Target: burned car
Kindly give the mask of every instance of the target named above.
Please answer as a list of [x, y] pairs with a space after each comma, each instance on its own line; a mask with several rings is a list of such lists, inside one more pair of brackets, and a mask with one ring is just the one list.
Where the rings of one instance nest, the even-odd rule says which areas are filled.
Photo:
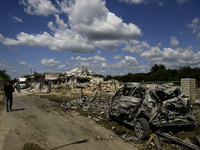
[[194, 120], [191, 111], [192, 111], [191, 107], [189, 103], [189, 97], [184, 95], [182, 87], [177, 86], [173, 86], [170, 84], [158, 85], [152, 84], [148, 85], [137, 83], [127, 83], [120, 89], [111, 98], [108, 105], [108, 113], [110, 117], [113, 117], [129, 125], [133, 126], [136, 134], [139, 139], [144, 139], [148, 137], [153, 130], [157, 130], [161, 128], [161, 129], [165, 127], [170, 128], [176, 126], [183, 126], [188, 127], [188, 126], [192, 127], [194, 124]]

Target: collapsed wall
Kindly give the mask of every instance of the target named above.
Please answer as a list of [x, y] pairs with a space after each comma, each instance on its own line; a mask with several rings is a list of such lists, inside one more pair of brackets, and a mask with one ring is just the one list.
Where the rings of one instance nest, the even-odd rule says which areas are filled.
[[185, 96], [186, 95], [190, 97], [190, 104], [194, 104], [196, 101], [196, 79], [190, 78], [182, 78], [181, 81], [181, 85], [184, 89]]

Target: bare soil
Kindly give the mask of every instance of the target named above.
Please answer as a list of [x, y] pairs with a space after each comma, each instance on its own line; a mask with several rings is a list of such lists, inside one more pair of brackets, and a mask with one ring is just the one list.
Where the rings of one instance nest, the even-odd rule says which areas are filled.
[[0, 149], [3, 150], [17, 150], [34, 149], [49, 150], [53, 150], [57, 149], [62, 150], [109, 150], [131, 150], [138, 149], [133, 145], [126, 142], [121, 138], [113, 132], [98, 124], [91, 119], [83, 116], [77, 111], [63, 111], [58, 107], [59, 103], [49, 100], [44, 97], [42, 98], [36, 95], [31, 95], [23, 91], [20, 93], [14, 92], [14, 96], [13, 111], [6, 112], [4, 100], [2, 99], [2, 95], [0, 95]]

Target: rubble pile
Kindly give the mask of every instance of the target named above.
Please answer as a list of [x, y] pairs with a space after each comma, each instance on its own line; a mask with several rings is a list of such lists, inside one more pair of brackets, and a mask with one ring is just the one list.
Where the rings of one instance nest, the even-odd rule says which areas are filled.
[[[156, 124], [156, 120], [152, 120], [157, 117], [154, 113], [153, 107], [157, 108], [153, 105], [159, 102], [157, 111], [161, 111], [160, 118], [162, 115], [169, 119], [167, 120], [172, 122], [175, 115], [180, 116], [179, 113], [184, 116], [183, 114], [188, 115], [194, 116], [194, 121], [195, 129], [192, 131], [183, 131], [176, 133], [171, 132], [163, 133], [164, 130], [156, 130], [160, 132], [155, 132], [151, 133], [148, 139], [144, 140], [140, 140], [136, 135], [133, 128], [125, 127], [119, 123], [119, 124], [114, 120], [111, 119], [109, 113], [109, 102], [117, 93], [121, 94], [123, 93], [117, 92], [124, 87], [124, 84], [120, 84], [119, 82], [113, 80], [96, 83], [92, 83], [88, 82], [82, 83], [57, 83], [51, 85], [51, 93], [50, 95], [55, 93], [66, 97], [70, 96], [71, 98], [64, 101], [60, 104], [60, 108], [64, 111], [78, 111], [89, 119], [91, 119], [96, 122], [106, 127], [114, 132], [123, 138], [126, 142], [130, 142], [134, 145], [140, 149], [161, 149], [166, 146], [170, 149], [184, 149], [190, 142], [194, 144], [189, 148], [199, 148], [200, 144], [200, 104], [195, 104], [189, 107], [188, 103], [186, 103], [189, 97], [184, 97], [184, 94], [181, 93], [182, 89], [175, 87], [171, 84], [159, 85], [153, 84], [148, 86], [146, 98], [151, 97], [157, 101], [155, 102], [151, 99], [148, 100], [142, 108], [141, 111], [145, 111], [147, 105], [148, 110], [144, 113], [149, 113], [152, 117], [151, 119], [154, 124], [159, 126], [161, 123]], [[123, 99], [130, 104], [126, 105], [123, 100], [123, 102], [118, 102], [119, 105], [113, 108], [117, 110], [119, 108], [125, 108], [125, 112], [121, 110], [115, 113], [117, 114], [118, 112], [123, 122], [123, 116], [129, 113], [133, 110], [128, 107], [136, 105], [130, 95], [127, 95], [129, 99]], [[31, 92], [45, 93], [49, 93], [49, 87], [50, 86], [38, 83], [33, 86], [29, 87], [27, 90]], [[131, 89], [130, 86], [127, 86], [127, 91], [131, 92], [134, 88]], [[161, 122], [167, 122], [163, 117]], [[191, 114], [187, 114], [183, 111], [191, 112]], [[144, 88], [141, 88], [141, 92], [143, 93]], [[180, 97], [182, 100], [177, 102]], [[177, 130], [179, 127], [177, 123]], [[172, 137], [176, 136], [176, 138]]]
[[[106, 81], [98, 83], [92, 83], [88, 82], [84, 83], [55, 83], [50, 86], [52, 87], [50, 87], [46, 84], [38, 83], [32, 83], [32, 84], [29, 88], [25, 89], [30, 92], [47, 93], [60, 93], [65, 94], [71, 92], [81, 92], [81, 89], [84, 89], [84, 91], [89, 91], [87, 92], [94, 93], [102, 91], [100, 92], [105, 93], [110, 93], [110, 94], [114, 93], [122, 86], [119, 82], [114, 80], [109, 80], [111, 81]], [[49, 90], [50, 89], [50, 92]]]
[[71, 100], [67, 102], [63, 102], [60, 106], [60, 107], [63, 111], [72, 110], [76, 110], [80, 112], [89, 118], [92, 118], [95, 122], [99, 122], [100, 120], [105, 119], [105, 117], [107, 109], [107, 98], [110, 99], [108, 98], [112, 95], [107, 95], [102, 98], [102, 100], [101, 101], [97, 95], [99, 93], [95, 93], [94, 97], [89, 97], [86, 95], [82, 95], [75, 99]]
[[[85, 95], [81, 95], [78, 97], [74, 99], [67, 102], [62, 103], [60, 107], [64, 111], [72, 111], [76, 110], [83, 114], [90, 119], [92, 119], [96, 122], [101, 123], [103, 122], [109, 124], [110, 129], [112, 130], [121, 136], [125, 141], [126, 142], [132, 142], [135, 146], [145, 148], [150, 148], [154, 147], [157, 149], [161, 149], [161, 147], [166, 145], [167, 144], [174, 148], [183, 149], [186, 147], [188, 147], [192, 149], [196, 149], [200, 148], [196, 145], [200, 144], [200, 105], [196, 104], [190, 107], [193, 109], [191, 116], [192, 115], [194, 115], [195, 127], [196, 129], [192, 131], [182, 131], [178, 133], [174, 133], [170, 131], [168, 132], [170, 133], [163, 133], [162, 130], [156, 131], [152, 133], [147, 142], [142, 142], [134, 135], [136, 134], [131, 134], [130, 130], [129, 129], [125, 130], [119, 130], [117, 126], [113, 125], [113, 122], [108, 121], [107, 118], [109, 116], [108, 111], [108, 102], [111, 97], [113, 97], [113, 94], [109, 93], [106, 98], [104, 96], [101, 100], [97, 92], [94, 97], [89, 97]], [[169, 100], [168, 101], [165, 94], [164, 99], [162, 99], [164, 105], [167, 102], [171, 102], [177, 106], [173, 109], [174, 110], [175, 108], [180, 109], [180, 110], [177, 110], [176, 115], [181, 109], [181, 114], [183, 110], [180, 105], [178, 105], [174, 102], [178, 99], [174, 98], [174, 94], [179, 97], [182, 98], [187, 98], [189, 97], [184, 97], [184, 93], [178, 93], [178, 94], [173, 92], [181, 92], [182, 90], [169, 84], [168, 85], [164, 85], [160, 86], [156, 85], [152, 85], [150, 89], [154, 89], [154, 92], [155, 92], [159, 95], [161, 92], [163, 90], [170, 95]], [[177, 129], [179, 128], [179, 124], [175, 121], [177, 124]], [[167, 140], [171, 140], [172, 142], [168, 143]], [[171, 110], [172, 112], [172, 107], [170, 107], [170, 112]], [[167, 105], [167, 107], [171, 106], [172, 105]], [[176, 137], [172, 136], [174, 134]], [[152, 93], [153, 94], [155, 95], [155, 93]], [[187, 135], [190, 134], [190, 136]], [[160, 97], [161, 99], [161, 94]]]

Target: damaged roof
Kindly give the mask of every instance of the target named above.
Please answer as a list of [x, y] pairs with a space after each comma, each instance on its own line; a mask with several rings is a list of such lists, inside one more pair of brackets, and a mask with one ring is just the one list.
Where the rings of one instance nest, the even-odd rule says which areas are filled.
[[68, 76], [72, 76], [76, 75], [81, 76], [91, 76], [95, 75], [93, 71], [90, 70], [84, 66], [78, 66], [80, 67], [76, 67], [74, 68], [69, 71], [68, 71], [64, 73]]

